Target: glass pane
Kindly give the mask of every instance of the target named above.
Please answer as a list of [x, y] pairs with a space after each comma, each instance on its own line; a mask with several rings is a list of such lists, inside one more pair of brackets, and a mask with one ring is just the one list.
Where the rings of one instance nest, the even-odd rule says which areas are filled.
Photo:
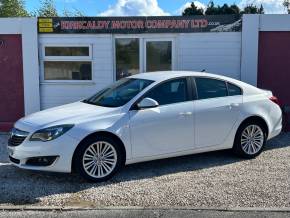
[[224, 81], [212, 79], [204, 78], [196, 78], [195, 80], [199, 99], [206, 99], [211, 98], [222, 97], [227, 96], [227, 89], [226, 84]]
[[116, 39], [116, 79], [118, 80], [124, 77], [125, 77], [139, 73], [139, 39], [131, 39], [125, 38], [127, 39]]
[[48, 56], [89, 56], [89, 47], [45, 47], [45, 55]]
[[144, 96], [151, 98], [155, 100], [161, 105], [169, 104], [187, 101], [187, 92], [186, 79], [175, 79], [177, 80], [172, 80], [161, 84], [154, 88], [147, 94]]
[[44, 74], [45, 80], [91, 80], [92, 78], [92, 69], [91, 62], [79, 61], [45, 61], [44, 64]]
[[152, 41], [146, 43], [146, 62], [147, 60], [146, 67], [146, 71], [149, 72], [155, 71], [172, 70], [172, 42], [170, 41]]
[[229, 96], [240, 95], [242, 94], [241, 88], [240, 88], [237, 86], [230, 83], [228, 83], [228, 88]]
[[116, 82], [112, 85], [99, 92], [95, 95], [88, 99], [84, 100], [85, 103], [87, 103], [101, 106], [106, 107], [118, 107], [123, 105], [130, 101], [133, 98], [139, 93], [153, 82], [153, 81], [149, 80], [139, 79], [133, 79], [125, 78]]

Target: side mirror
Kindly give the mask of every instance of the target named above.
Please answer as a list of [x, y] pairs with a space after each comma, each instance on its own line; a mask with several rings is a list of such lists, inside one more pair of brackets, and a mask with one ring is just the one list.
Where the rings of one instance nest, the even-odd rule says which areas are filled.
[[159, 106], [158, 102], [155, 100], [151, 98], [144, 98], [144, 99], [137, 104], [137, 105], [139, 109], [154, 108]]

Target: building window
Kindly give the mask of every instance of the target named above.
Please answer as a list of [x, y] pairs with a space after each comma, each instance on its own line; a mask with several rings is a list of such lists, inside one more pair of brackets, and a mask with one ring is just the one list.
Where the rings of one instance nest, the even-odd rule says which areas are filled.
[[116, 80], [118, 80], [124, 77], [130, 76], [139, 73], [139, 68], [140, 70], [139, 63], [139, 39], [135, 38], [117, 38], [115, 42], [116, 54]]
[[44, 80], [50, 81], [53, 80], [78, 80], [82, 81], [87, 80], [92, 80], [92, 62], [91, 47], [89, 46], [44, 46], [44, 56], [43, 60], [44, 72]]
[[89, 47], [56, 47], [50, 46], [52, 47], [45, 47], [45, 56], [89, 56]]
[[163, 71], [172, 70], [172, 42], [170, 41], [147, 41], [146, 44], [146, 72]]

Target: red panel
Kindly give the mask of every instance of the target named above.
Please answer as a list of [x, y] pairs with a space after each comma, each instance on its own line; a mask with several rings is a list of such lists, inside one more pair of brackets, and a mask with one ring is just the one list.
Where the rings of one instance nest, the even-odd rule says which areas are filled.
[[[260, 32], [259, 37], [259, 52], [258, 75], [258, 87], [271, 90], [275, 96], [277, 96], [281, 103], [285, 106], [290, 106], [290, 48], [290, 32]], [[286, 121], [289, 125], [290, 119], [289, 114], [284, 114], [286, 115]]]
[[24, 100], [23, 77], [22, 51], [22, 44], [21, 35], [0, 35], [0, 131], [8, 131], [16, 120], [24, 116]]

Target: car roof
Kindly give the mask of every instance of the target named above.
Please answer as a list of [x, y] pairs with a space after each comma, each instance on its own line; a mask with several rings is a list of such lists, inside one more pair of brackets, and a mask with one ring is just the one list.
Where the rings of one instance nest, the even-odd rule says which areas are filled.
[[246, 94], [256, 94], [261, 92], [262, 90], [258, 88], [246, 83], [239, 80], [224, 76], [210, 73], [194, 71], [159, 71], [157, 72], [149, 72], [137, 74], [129, 77], [130, 78], [143, 79], [152, 80], [158, 82], [164, 81], [165, 80], [172, 79], [180, 77], [192, 76], [199, 77], [207, 77], [215, 79], [219, 79], [224, 80], [239, 86], [243, 89], [243, 93]]
[[215, 74], [208, 73], [204, 72], [190, 71], [160, 71], [156, 72], [149, 72], [137, 74], [129, 77], [129, 78], [148, 79], [148, 80], [161, 81], [173, 78], [189, 76], [198, 76], [214, 78], [221, 79], [229, 81], [237, 82], [241, 82], [240, 81], [227, 77]]

